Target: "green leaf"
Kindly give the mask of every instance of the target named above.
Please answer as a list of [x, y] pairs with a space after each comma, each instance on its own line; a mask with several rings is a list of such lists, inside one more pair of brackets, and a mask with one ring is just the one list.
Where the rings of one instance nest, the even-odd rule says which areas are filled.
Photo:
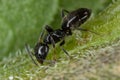
[[[53, 19], [54, 14], [55, 14], [58, 7], [58, 0], [47, 0], [49, 1], [41, 0], [0, 0], [0, 24], [1, 32], [0, 32], [2, 36], [0, 39], [0, 49], [1, 47], [0, 53], [4, 54], [8, 54], [8, 52], [14, 51], [20, 49], [22, 49], [24, 47], [25, 43], [31, 44], [31, 45], [35, 44], [39, 36], [39, 34], [42, 30], [42, 27], [45, 25], [50, 23]], [[3, 41], [5, 42], [2, 42]], [[2, 47], [4, 48], [1, 48]]]

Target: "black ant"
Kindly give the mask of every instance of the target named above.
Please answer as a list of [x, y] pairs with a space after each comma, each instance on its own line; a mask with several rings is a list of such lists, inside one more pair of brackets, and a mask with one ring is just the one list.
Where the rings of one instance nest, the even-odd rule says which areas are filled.
[[[59, 42], [60, 42], [60, 46], [61, 48], [64, 52], [66, 54], [70, 57], [68, 53], [68, 52], [61, 46], [65, 44], [65, 36], [73, 35], [72, 34], [72, 30], [75, 29], [86, 31], [90, 31], [85, 29], [80, 28], [78, 27], [82, 24], [89, 18], [91, 14], [91, 10], [90, 10], [86, 8], [80, 8], [74, 11], [70, 12], [64, 9], [63, 8], [61, 15], [62, 13], [62, 19], [63, 17], [61, 29], [58, 29], [54, 30], [49, 26], [47, 25], [46, 24], [45, 29], [47, 32], [47, 33], [44, 37], [44, 31], [42, 32], [41, 33], [39, 40], [35, 46], [34, 50], [34, 54], [33, 54], [36, 58], [39, 63], [43, 64], [44, 61], [48, 61], [46, 60], [45, 60], [49, 51], [49, 44], [52, 44], [53, 48], [55, 48], [55, 44]], [[28, 47], [28, 45], [26, 45], [26, 48], [28, 52], [36, 65], [37, 65], [37, 64], [32, 57], [32, 53], [30, 51]], [[65, 12], [67, 13], [65, 16]], [[92, 32], [91, 30], [90, 32]], [[42, 40], [44, 41], [41, 41]]]

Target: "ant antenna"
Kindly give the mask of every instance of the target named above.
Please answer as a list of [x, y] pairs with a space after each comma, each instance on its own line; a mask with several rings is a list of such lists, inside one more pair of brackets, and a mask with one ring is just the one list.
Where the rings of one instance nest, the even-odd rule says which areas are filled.
[[83, 31], [87, 31], [93, 33], [97, 35], [101, 35], [93, 31], [81, 28], [76, 28], [79, 30]]
[[26, 50], [34, 64], [37, 66], [39, 66], [35, 61], [33, 57], [32, 56], [32, 51], [31, 53], [30, 48], [27, 43], [26, 45], [25, 43], [25, 46]]
[[38, 42], [43, 42], [41, 41], [43, 36], [44, 36], [44, 31], [42, 31], [39, 36]]

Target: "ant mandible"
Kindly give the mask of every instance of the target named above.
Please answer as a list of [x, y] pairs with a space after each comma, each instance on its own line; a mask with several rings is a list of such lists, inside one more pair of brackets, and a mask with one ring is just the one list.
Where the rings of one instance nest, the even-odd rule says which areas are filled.
[[[76, 29], [84, 31], [88, 31], [90, 30], [83, 29], [79, 27], [82, 24], [89, 18], [91, 14], [91, 10], [86, 8], [80, 8], [76, 10], [70, 12], [64, 9], [63, 8], [61, 13], [62, 17], [62, 22], [61, 29], [59, 29], [53, 30], [50, 26], [46, 25], [45, 28], [45, 29], [47, 32], [46, 36], [42, 36], [44, 35], [44, 31], [42, 32], [41, 33], [40, 37], [37, 43], [34, 48], [34, 53], [33, 53], [29, 50], [29, 46], [27, 45], [26, 44], [26, 48], [30, 56], [36, 65], [37, 65], [37, 64], [34, 59], [33, 60], [32, 54], [36, 57], [37, 61], [41, 64], [43, 64], [44, 61], [48, 62], [46, 61], [48, 60], [45, 60], [49, 51], [49, 45], [50, 43], [53, 47], [54, 48], [55, 48], [55, 44], [59, 42], [61, 43], [59, 44], [61, 48], [64, 52], [66, 54], [69, 56], [68, 52], [61, 46], [65, 44], [65, 37], [71, 35], [72, 35], [72, 30]], [[65, 12], [67, 13], [65, 16]], [[92, 32], [91, 30], [90, 32]]]

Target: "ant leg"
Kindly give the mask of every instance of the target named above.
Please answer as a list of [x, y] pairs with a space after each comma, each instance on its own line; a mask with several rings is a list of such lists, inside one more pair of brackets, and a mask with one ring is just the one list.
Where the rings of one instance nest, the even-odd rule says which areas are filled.
[[46, 24], [45, 28], [48, 33], [49, 34], [51, 39], [50, 40], [53, 46], [54, 49], [55, 47], [55, 42], [51, 34], [51, 32], [55, 31], [49, 26], [47, 25]]
[[61, 46], [65, 44], [65, 40], [63, 40], [60, 44], [60, 46], [62, 50], [66, 55], [70, 57], [70, 54], [69, 56], [68, 52]]
[[[38, 42], [43, 42], [41, 41], [44, 35], [44, 31], [45, 33], [44, 28], [40, 34]], [[45, 28], [48, 33], [52, 32], [53, 31], [54, 31], [50, 26], [46, 25]]]
[[45, 33], [44, 29], [43, 29], [39, 36], [38, 42], [42, 42], [42, 39], [44, 35], [44, 31]]
[[62, 9], [61, 13], [62, 19], [65, 15], [64, 11], [65, 12], [68, 13], [70, 12], [64, 9]]
[[30, 50], [30, 48], [26, 43], [25, 46], [27, 52], [35, 65], [38, 66], [38, 65], [35, 61], [32, 56], [33, 54]]
[[52, 45], [53, 45], [54, 51], [54, 60], [56, 60], [56, 56], [55, 47], [55, 42], [51, 34], [51, 32], [55, 31], [49, 26], [47, 24], [45, 28], [46, 30], [50, 36], [50, 40]]
[[38, 41], [38, 42], [42, 42], [43, 34], [44, 36], [44, 32], [43, 30], [40, 34]]
[[93, 33], [97, 35], [101, 35], [93, 31], [81, 28], [76, 28], [79, 30], [83, 31], [87, 31]]
[[50, 34], [50, 38], [52, 39], [50, 39], [54, 49], [55, 47], [55, 42], [52, 36]]
[[54, 53], [53, 60], [57, 61], [56, 60], [56, 48], [55, 50], [56, 46], [55, 48], [55, 42], [52, 36], [50, 34], [51, 38], [52, 39], [50, 39], [54, 49]]

